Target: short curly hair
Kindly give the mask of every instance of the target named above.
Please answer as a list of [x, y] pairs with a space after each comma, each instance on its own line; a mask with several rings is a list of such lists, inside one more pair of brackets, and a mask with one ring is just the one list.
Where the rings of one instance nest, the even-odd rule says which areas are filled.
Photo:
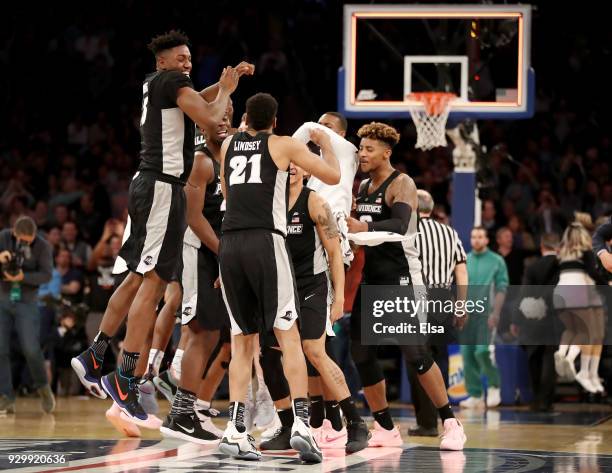
[[150, 51], [152, 51], [155, 56], [164, 51], [179, 46], [185, 45], [189, 46], [190, 44], [189, 39], [185, 33], [179, 30], [171, 30], [163, 34], [155, 36], [147, 46]]
[[362, 126], [359, 130], [357, 134], [360, 138], [367, 138], [381, 141], [387, 144], [392, 148], [400, 141], [400, 135], [397, 130], [393, 127], [384, 123], [378, 122], [372, 122]]

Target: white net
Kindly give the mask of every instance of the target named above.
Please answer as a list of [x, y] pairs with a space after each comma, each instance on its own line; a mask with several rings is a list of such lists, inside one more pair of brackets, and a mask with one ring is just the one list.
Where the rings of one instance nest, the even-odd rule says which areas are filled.
[[447, 145], [445, 134], [445, 127], [449, 114], [451, 101], [455, 100], [456, 96], [450, 93], [430, 92], [426, 93], [416, 93], [410, 94], [408, 98], [421, 103], [420, 105], [412, 105], [408, 107], [416, 127], [417, 133], [417, 139], [416, 148], [424, 150], [429, 150], [433, 148]]

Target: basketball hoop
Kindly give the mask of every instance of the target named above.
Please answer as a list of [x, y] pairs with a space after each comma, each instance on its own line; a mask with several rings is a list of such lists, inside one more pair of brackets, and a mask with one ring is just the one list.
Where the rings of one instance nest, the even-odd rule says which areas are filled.
[[436, 147], [447, 145], [445, 134], [445, 127], [449, 114], [451, 102], [456, 99], [456, 95], [452, 93], [440, 92], [422, 92], [408, 94], [408, 99], [419, 103], [415, 105], [409, 105], [409, 110], [417, 130], [417, 139], [416, 148], [424, 150], [429, 150]]

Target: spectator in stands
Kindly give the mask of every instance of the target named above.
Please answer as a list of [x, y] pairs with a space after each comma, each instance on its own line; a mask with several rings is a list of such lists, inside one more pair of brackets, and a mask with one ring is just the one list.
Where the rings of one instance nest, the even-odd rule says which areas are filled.
[[64, 223], [62, 230], [62, 246], [71, 252], [72, 256], [72, 265], [75, 267], [81, 268], [85, 266], [89, 260], [91, 253], [91, 247], [84, 241], [78, 238], [78, 232], [76, 224], [73, 222], [69, 221]]
[[525, 230], [523, 219], [516, 214], [509, 219], [508, 224], [508, 228], [512, 233], [513, 243], [513, 247], [519, 249], [523, 250], [534, 251], [536, 247], [533, 237], [529, 232]]
[[66, 205], [61, 204], [54, 207], [53, 210], [53, 217], [51, 225], [58, 226], [59, 228], [63, 228], [63, 225], [70, 220], [70, 215], [68, 209]]
[[482, 201], [481, 221], [481, 225], [486, 229], [489, 240], [493, 240], [498, 229], [499, 225], [496, 219], [496, 210], [494, 201], [491, 199], [486, 199]]
[[90, 244], [94, 244], [97, 240], [97, 236], [101, 234], [103, 223], [102, 217], [95, 207], [92, 194], [86, 193], [80, 198], [80, 205], [76, 213], [75, 222], [84, 241]]
[[544, 233], [554, 233], [561, 234], [567, 225], [567, 219], [559, 207], [555, 198], [551, 192], [543, 189], [538, 196], [538, 207], [535, 214], [532, 218], [530, 225], [537, 240]]
[[61, 292], [61, 296], [71, 302], [77, 303], [82, 301], [83, 289], [84, 284], [83, 279], [83, 273], [72, 265], [72, 253], [67, 249], [64, 248], [60, 250], [55, 258], [55, 267], [62, 279]]

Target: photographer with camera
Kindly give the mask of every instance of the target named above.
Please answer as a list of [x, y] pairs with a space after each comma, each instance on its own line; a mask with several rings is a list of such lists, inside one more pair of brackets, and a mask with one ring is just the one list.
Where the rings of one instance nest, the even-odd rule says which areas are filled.
[[13, 228], [0, 231], [0, 253], [1, 273], [0, 294], [0, 412], [15, 413], [15, 395], [12, 383], [10, 357], [11, 334], [14, 327], [17, 334], [22, 352], [27, 362], [34, 386], [40, 395], [42, 409], [49, 414], [55, 407], [55, 400], [47, 379], [40, 341], [40, 314], [37, 303], [38, 286], [50, 280], [52, 273], [52, 254], [50, 245], [42, 238], [38, 236], [36, 224], [30, 217], [22, 216], [15, 221]]

